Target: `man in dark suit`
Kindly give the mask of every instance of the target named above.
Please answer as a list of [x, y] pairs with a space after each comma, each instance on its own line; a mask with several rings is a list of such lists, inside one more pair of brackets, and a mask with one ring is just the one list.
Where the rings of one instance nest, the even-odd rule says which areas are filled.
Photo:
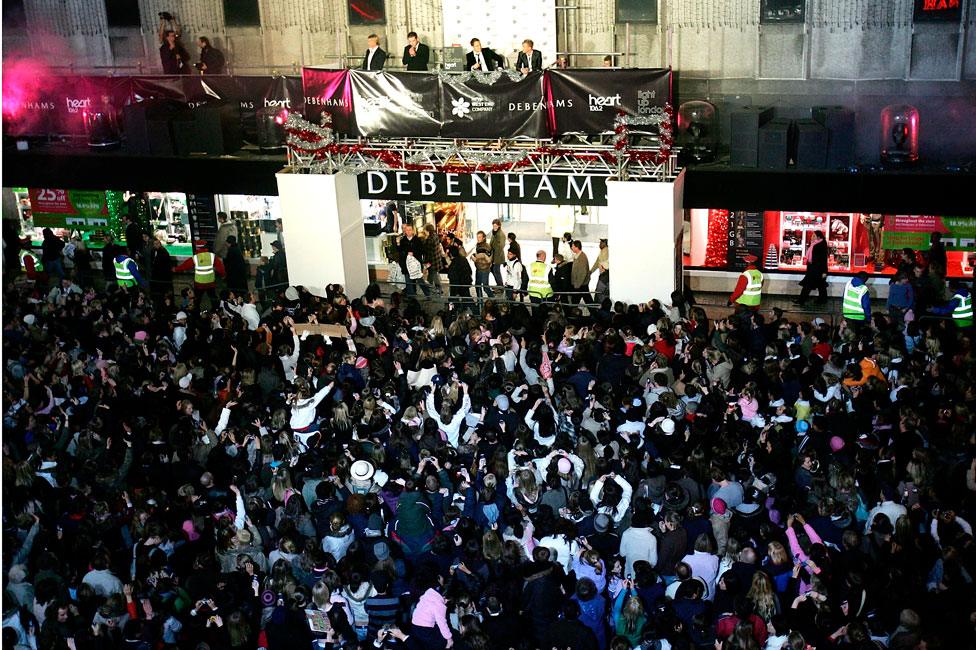
[[533, 49], [535, 43], [530, 39], [525, 39], [522, 44], [522, 52], [519, 53], [517, 60], [516, 67], [524, 76], [530, 72], [541, 71], [543, 67], [542, 60], [542, 53]]
[[805, 275], [800, 282], [801, 288], [800, 296], [794, 303], [800, 306], [804, 305], [811, 292], [816, 288], [819, 296], [818, 302], [825, 303], [827, 298], [828, 248], [823, 232], [817, 231], [812, 234], [813, 243], [805, 254], [804, 259], [807, 265]]
[[383, 70], [387, 56], [386, 52], [379, 47], [379, 37], [375, 34], [368, 35], [368, 48], [363, 60], [361, 69], [369, 71], [379, 71]]
[[465, 70], [476, 70], [484, 72], [492, 71], [497, 68], [504, 68], [504, 58], [489, 48], [483, 48], [479, 39], [473, 38], [470, 43], [472, 48], [471, 52], [467, 53]]
[[420, 43], [416, 32], [410, 31], [407, 36], [408, 44], [404, 49], [402, 60], [408, 71], [427, 71], [428, 67], [430, 53], [427, 45]]

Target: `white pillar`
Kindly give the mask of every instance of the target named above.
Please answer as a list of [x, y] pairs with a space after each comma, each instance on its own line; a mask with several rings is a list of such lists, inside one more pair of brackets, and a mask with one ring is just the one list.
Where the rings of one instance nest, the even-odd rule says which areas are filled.
[[362, 294], [369, 282], [364, 229], [356, 176], [346, 174], [302, 174], [283, 171], [276, 175], [278, 186], [290, 285], [303, 285], [315, 295], [324, 295], [325, 285], [335, 283], [342, 284], [348, 297], [355, 298]]
[[610, 293], [613, 300], [635, 304], [656, 298], [663, 303], [670, 303], [670, 294], [681, 286], [682, 269], [681, 242], [683, 223], [681, 187], [684, 179], [680, 177], [674, 182], [608, 181], [606, 208], [610, 254]]

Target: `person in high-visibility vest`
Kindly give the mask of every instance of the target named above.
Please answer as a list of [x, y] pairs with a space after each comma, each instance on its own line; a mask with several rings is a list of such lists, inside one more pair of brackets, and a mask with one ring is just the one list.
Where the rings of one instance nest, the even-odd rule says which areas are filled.
[[735, 305], [737, 311], [744, 309], [755, 311], [760, 307], [763, 282], [763, 276], [757, 267], [758, 257], [749, 253], [743, 258], [746, 263], [746, 267], [739, 276], [736, 286], [728, 301], [728, 305]]
[[194, 269], [194, 292], [196, 297], [195, 306], [198, 311], [201, 307], [204, 294], [209, 295], [211, 308], [215, 309], [219, 304], [216, 291], [216, 276], [227, 277], [221, 259], [208, 250], [206, 242], [198, 239], [194, 244], [195, 254], [173, 269], [178, 272]]
[[868, 278], [867, 273], [862, 271], [853, 277], [845, 286], [842, 303], [842, 313], [848, 323], [858, 325], [869, 324], [871, 320], [871, 312], [869, 291], [866, 285]]
[[974, 324], [972, 292], [968, 289], [964, 283], [957, 280], [950, 281], [950, 288], [954, 293], [949, 302], [945, 305], [941, 307], [933, 307], [928, 310], [931, 313], [944, 316], [951, 316], [953, 321], [958, 328], [963, 329], [971, 327]]
[[553, 295], [553, 290], [548, 279], [548, 273], [549, 269], [546, 263], [546, 252], [543, 250], [538, 250], [536, 257], [536, 261], [530, 265], [528, 273], [529, 277], [528, 288], [528, 292], [530, 300], [533, 304], [538, 304], [544, 301], [551, 299]]
[[46, 284], [48, 279], [41, 259], [28, 248], [20, 251], [19, 256], [21, 268], [26, 274], [29, 280]]
[[125, 253], [119, 253], [112, 262], [114, 265], [116, 282], [119, 288], [126, 289], [137, 286], [147, 287], [147, 283], [140, 274], [137, 263]]

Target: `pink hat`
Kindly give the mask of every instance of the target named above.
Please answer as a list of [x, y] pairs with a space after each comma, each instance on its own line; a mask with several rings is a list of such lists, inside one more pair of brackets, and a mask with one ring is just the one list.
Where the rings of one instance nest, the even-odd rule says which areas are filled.
[[840, 436], [834, 436], [830, 439], [829, 443], [831, 450], [835, 453], [841, 450], [845, 447], [845, 442]]
[[572, 462], [567, 458], [563, 457], [558, 460], [557, 464], [558, 472], [562, 474], [569, 474], [572, 470]]
[[362, 369], [368, 367], [368, 360], [363, 357], [358, 357], [354, 366], [358, 369]]
[[187, 520], [182, 523], [182, 529], [186, 534], [190, 542], [198, 540], [200, 536], [195, 530], [192, 521]]
[[712, 509], [716, 514], [720, 515], [724, 515], [727, 511], [727, 505], [725, 501], [720, 498], [714, 498], [711, 502]]
[[142, 341], [146, 340], [147, 336], [147, 332], [142, 330], [135, 332], [134, 336], [134, 340], [138, 341]]

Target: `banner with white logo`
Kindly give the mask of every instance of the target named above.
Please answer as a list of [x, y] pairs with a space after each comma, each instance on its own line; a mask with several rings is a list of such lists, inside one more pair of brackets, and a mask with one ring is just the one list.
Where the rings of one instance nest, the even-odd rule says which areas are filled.
[[451, 202], [530, 204], [607, 205], [606, 178], [594, 175], [532, 174], [519, 172], [501, 173], [453, 173], [369, 170], [357, 176], [360, 199], [407, 200], [423, 200]]
[[438, 98], [438, 79], [437, 75], [406, 72], [368, 72], [354, 71], [350, 74], [353, 104], [359, 135], [370, 137], [380, 136], [387, 137], [407, 136], [412, 137], [437, 137], [440, 132], [440, 108]]
[[322, 113], [328, 113], [332, 119], [332, 128], [338, 133], [348, 135], [357, 135], [349, 70], [335, 70], [315, 68], [303, 68], [302, 76], [305, 118], [314, 123], [319, 125]]
[[570, 132], [597, 134], [613, 130], [615, 117], [621, 111], [630, 116], [650, 115], [670, 101], [671, 89], [671, 69], [636, 69], [632, 70], [548, 70], [549, 128], [554, 136]]
[[538, 71], [516, 82], [504, 76], [493, 84], [481, 83], [473, 78], [463, 83], [449, 78], [440, 84], [441, 136], [455, 138], [461, 137], [492, 138], [503, 132], [508, 137], [547, 138], [548, 134], [546, 123], [546, 106], [544, 102], [544, 74]]

